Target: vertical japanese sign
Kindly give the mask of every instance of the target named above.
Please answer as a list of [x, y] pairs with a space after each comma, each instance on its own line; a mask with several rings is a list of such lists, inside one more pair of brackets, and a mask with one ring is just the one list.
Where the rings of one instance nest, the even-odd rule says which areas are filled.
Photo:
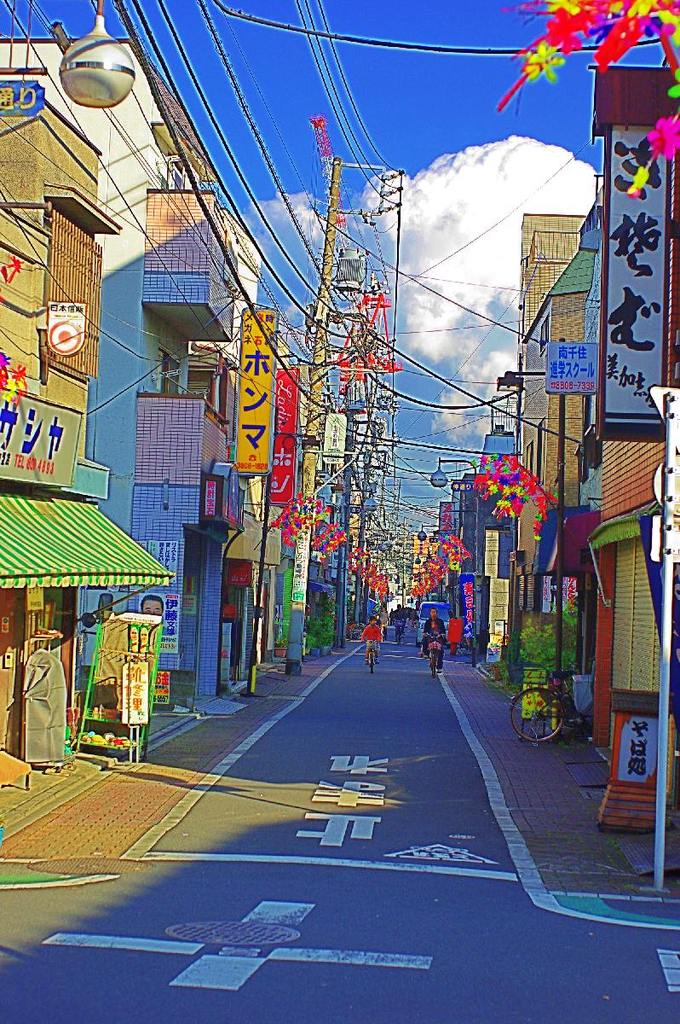
[[[176, 590], [176, 580], [168, 587], [159, 587], [142, 595], [139, 609], [143, 614], [160, 615], [163, 620], [163, 633], [161, 643], [161, 652], [167, 654], [177, 654], [179, 650], [179, 633], [181, 600], [180, 595]], [[145, 545], [150, 554], [173, 574], [177, 576], [181, 554], [180, 542], [176, 540], [159, 540], [146, 540]]]
[[459, 576], [460, 594], [460, 605], [462, 610], [463, 624], [463, 637], [467, 639], [473, 639], [475, 632], [475, 578], [473, 574], [469, 573], [464, 573]]
[[658, 160], [651, 163], [649, 180], [635, 201], [627, 194], [637, 169], [648, 163], [651, 153], [645, 127], [626, 129], [614, 126], [608, 138], [605, 183], [605, 214], [603, 238], [603, 294], [601, 330], [600, 399], [601, 436], [605, 439], [645, 440], [660, 437], [661, 423], [649, 391], [651, 386], [664, 383], [667, 350], [666, 313], [669, 187], [666, 160]]
[[122, 671], [122, 712], [121, 719], [124, 724], [133, 726], [149, 724], [149, 664], [145, 661], [123, 663]]
[[344, 458], [347, 432], [347, 417], [344, 413], [332, 412], [327, 415], [324, 435], [323, 458], [329, 461], [337, 461]]
[[310, 534], [308, 530], [304, 530], [299, 533], [296, 543], [296, 547], [293, 576], [291, 602], [293, 606], [304, 607], [306, 603], [306, 599], [309, 564]]
[[621, 782], [644, 784], [650, 782], [656, 774], [658, 718], [627, 712], [617, 712], [615, 726], [615, 740], [618, 755], [612, 767], [616, 772], [616, 778]]
[[299, 369], [293, 368], [289, 370], [278, 369], [276, 373], [276, 435], [274, 441], [271, 488], [271, 501], [273, 505], [282, 506], [287, 504], [294, 498], [296, 491], [297, 449], [297, 435], [299, 404]]
[[454, 528], [454, 518], [456, 505], [452, 502], [440, 502], [439, 509], [439, 530], [440, 534], [453, 532]]
[[250, 476], [265, 475], [270, 471], [272, 458], [275, 359], [270, 340], [276, 331], [276, 313], [272, 310], [260, 310], [255, 318], [249, 310], [244, 310], [242, 317], [236, 467], [239, 473]]

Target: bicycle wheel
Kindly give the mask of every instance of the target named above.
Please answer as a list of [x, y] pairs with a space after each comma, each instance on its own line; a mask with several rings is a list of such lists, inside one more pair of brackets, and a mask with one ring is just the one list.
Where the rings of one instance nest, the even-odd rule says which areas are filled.
[[534, 743], [546, 742], [558, 735], [563, 726], [564, 710], [559, 696], [550, 688], [537, 686], [527, 688], [514, 696], [510, 706], [510, 716], [513, 729], [520, 739]]
[[373, 674], [374, 672], [375, 658], [375, 654], [376, 653], [372, 652], [369, 655], [369, 659], [370, 673]]

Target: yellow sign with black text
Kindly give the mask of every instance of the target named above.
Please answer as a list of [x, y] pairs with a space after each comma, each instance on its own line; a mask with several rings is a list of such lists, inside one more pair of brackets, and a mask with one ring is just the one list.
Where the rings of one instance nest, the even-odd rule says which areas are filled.
[[271, 470], [273, 442], [275, 364], [275, 355], [270, 341], [276, 330], [276, 314], [274, 310], [262, 309], [255, 316], [248, 310], [243, 311], [241, 328], [240, 374], [236, 466], [238, 472], [245, 475], [265, 475]]

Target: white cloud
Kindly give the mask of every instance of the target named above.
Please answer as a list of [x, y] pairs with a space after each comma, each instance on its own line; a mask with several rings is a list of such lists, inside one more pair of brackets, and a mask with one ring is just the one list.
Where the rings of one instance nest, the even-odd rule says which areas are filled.
[[[521, 224], [524, 213], [587, 214], [595, 198], [594, 169], [588, 164], [574, 159], [568, 150], [530, 138], [514, 136], [441, 156], [404, 183], [401, 269], [419, 278], [440, 296], [402, 278], [400, 286], [399, 348], [447, 376], [455, 374], [459, 379], [475, 382], [462, 386], [488, 399], [496, 391], [492, 381], [515, 364], [516, 334], [485, 322], [446, 300], [452, 300], [516, 329], [520, 268]], [[452, 431], [432, 439], [476, 448], [489, 428], [489, 420], [482, 409], [462, 415], [444, 412], [430, 415], [431, 432]], [[435, 382], [427, 387], [427, 398], [447, 404], [465, 403], [471, 400]], [[414, 407], [405, 407], [400, 420], [409, 435], [427, 429], [424, 414], [413, 419]], [[400, 390], [413, 393], [418, 379], [404, 374], [396, 382]], [[461, 251], [429, 271], [456, 250]]]

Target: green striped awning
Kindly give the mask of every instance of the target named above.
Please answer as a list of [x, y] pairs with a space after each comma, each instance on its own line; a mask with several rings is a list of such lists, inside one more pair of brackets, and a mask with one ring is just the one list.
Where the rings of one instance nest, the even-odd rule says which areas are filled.
[[68, 500], [40, 500], [8, 494], [0, 496], [0, 588], [137, 585], [169, 585], [172, 575], [144, 549], [108, 519], [94, 505]]
[[640, 533], [639, 519], [643, 515], [648, 514], [649, 509], [645, 508], [634, 513], [622, 516], [603, 522], [594, 530], [589, 539], [593, 550], [597, 550], [605, 546], [616, 542], [639, 537]]

